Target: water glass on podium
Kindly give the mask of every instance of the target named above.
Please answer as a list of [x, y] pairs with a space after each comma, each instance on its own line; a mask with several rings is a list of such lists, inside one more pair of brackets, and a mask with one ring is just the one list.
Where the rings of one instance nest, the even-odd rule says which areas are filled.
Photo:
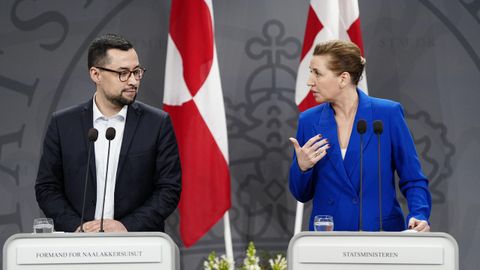
[[333, 231], [334, 226], [333, 217], [329, 215], [316, 215], [314, 218], [314, 230], [317, 231]]
[[49, 218], [35, 218], [34, 220], [33, 229], [33, 233], [52, 233], [54, 229], [54, 226], [53, 219]]

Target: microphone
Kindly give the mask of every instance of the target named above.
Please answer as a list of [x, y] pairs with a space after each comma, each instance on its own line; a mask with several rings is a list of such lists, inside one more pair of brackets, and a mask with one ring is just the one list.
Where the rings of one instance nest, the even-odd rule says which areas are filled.
[[378, 148], [378, 184], [379, 190], [378, 194], [379, 202], [379, 225], [380, 231], [383, 231], [382, 212], [382, 187], [381, 166], [381, 150], [380, 135], [382, 134], [383, 130], [383, 122], [380, 120], [376, 120], [373, 122], [373, 126], [374, 132], [377, 136]]
[[115, 139], [116, 132], [114, 128], [112, 127], [108, 127], [110, 128], [107, 128], [105, 136], [108, 141], [108, 147], [107, 156], [106, 169], [104, 187], [103, 199], [102, 210], [100, 225], [100, 231], [98, 232], [104, 232], [103, 224], [104, 222], [104, 211], [105, 205], [106, 191], [107, 183], [108, 169], [110, 152], [111, 140]]
[[86, 170], [85, 177], [84, 191], [83, 193], [82, 210], [80, 224], [80, 232], [84, 232], [83, 228], [84, 218], [85, 205], [87, 188], [89, 172], [89, 168], [91, 152], [92, 147], [94, 142], [97, 140], [98, 136], [98, 130], [94, 128], [90, 128], [87, 135], [89, 141]]
[[360, 135], [360, 201], [359, 205], [360, 209], [359, 220], [359, 230], [362, 231], [363, 229], [363, 177], [363, 134], [366, 132], [367, 128], [367, 124], [365, 120], [364, 119], [360, 119], [357, 123], [357, 131]]

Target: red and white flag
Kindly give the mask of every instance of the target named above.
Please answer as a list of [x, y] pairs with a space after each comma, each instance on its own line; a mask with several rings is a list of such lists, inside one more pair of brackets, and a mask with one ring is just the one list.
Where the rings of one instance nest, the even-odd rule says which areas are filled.
[[230, 177], [228, 163], [228, 147], [225, 111], [214, 37], [212, 0], [172, 0], [166, 62], [164, 101], [164, 108], [171, 116], [178, 143], [182, 168], [182, 192], [179, 205], [180, 215], [180, 232], [184, 245], [188, 247], [197, 242], [225, 213], [231, 206]]
[[[363, 46], [361, 34], [358, 3], [357, 0], [311, 0], [309, 8], [305, 33], [301, 56], [301, 61], [297, 75], [296, 86], [295, 101], [300, 111], [303, 111], [313, 106], [317, 105], [307, 86], [307, 82], [309, 74], [309, 67], [315, 45], [322, 42], [334, 39], [349, 40], [355, 43], [361, 50], [363, 56]], [[364, 73], [359, 84], [360, 89], [367, 92], [366, 83], [366, 77]]]

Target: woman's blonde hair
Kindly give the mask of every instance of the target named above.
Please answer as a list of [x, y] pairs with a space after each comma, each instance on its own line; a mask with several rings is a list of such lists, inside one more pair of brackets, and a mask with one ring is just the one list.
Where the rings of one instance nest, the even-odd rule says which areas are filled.
[[313, 56], [326, 55], [330, 56], [330, 60], [327, 66], [331, 70], [338, 75], [344, 72], [348, 72], [350, 74], [353, 85], [357, 85], [361, 77], [366, 61], [361, 55], [361, 51], [357, 45], [349, 41], [341, 40], [331, 40], [316, 45], [314, 49]]

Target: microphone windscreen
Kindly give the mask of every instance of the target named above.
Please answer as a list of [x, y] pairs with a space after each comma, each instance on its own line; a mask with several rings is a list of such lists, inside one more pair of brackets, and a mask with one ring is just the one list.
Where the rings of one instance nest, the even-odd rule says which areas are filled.
[[109, 139], [109, 141], [114, 139], [115, 137], [116, 132], [114, 128], [113, 127], [109, 127], [106, 131], [106, 132], [105, 136], [108, 141]]
[[95, 142], [97, 140], [98, 136], [98, 130], [94, 128], [90, 128], [92, 129], [89, 129], [88, 134], [88, 140], [91, 142]]
[[383, 122], [380, 120], [375, 120], [373, 123], [373, 125], [374, 133], [379, 135], [382, 134], [383, 130]]
[[357, 131], [359, 134], [363, 134], [365, 133], [367, 128], [367, 124], [365, 120], [364, 119], [360, 119], [357, 124]]

